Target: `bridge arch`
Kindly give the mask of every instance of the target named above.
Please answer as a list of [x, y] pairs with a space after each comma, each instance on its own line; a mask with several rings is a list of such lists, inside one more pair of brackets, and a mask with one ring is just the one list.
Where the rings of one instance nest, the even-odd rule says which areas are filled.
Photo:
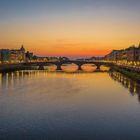
[[73, 63], [63, 63], [61, 66], [61, 70], [65, 72], [74, 72], [78, 71], [79, 67], [77, 64]]
[[48, 64], [43, 66], [44, 67], [44, 71], [45, 70], [52, 72], [57, 70], [57, 65], [52, 63], [51, 63]]
[[96, 71], [97, 67], [95, 64], [91, 63], [86, 63], [81, 65], [81, 70], [85, 72], [92, 72]]
[[108, 65], [108, 64], [104, 62], [94, 61], [84, 61], [72, 60], [68, 60], [66, 61], [61, 61], [47, 62], [39, 62], [25, 63], [25, 66], [29, 67], [29, 68], [33, 66], [39, 66], [39, 69], [44, 69], [44, 66], [48, 65], [49, 63], [50, 65], [55, 64], [57, 66], [57, 70], [62, 70], [61, 66], [64, 64], [76, 64], [78, 66], [78, 70], [82, 70], [81, 67], [83, 64], [94, 64], [98, 67], [96, 68], [97, 72], [99, 69], [100, 71], [101, 65]]

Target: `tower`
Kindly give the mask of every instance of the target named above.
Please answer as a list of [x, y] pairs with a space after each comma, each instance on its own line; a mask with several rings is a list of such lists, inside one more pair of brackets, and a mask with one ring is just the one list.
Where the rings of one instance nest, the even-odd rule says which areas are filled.
[[25, 52], [25, 49], [23, 45], [22, 44], [20, 50], [23, 52]]
[[20, 52], [21, 59], [19, 60], [24, 61], [25, 61], [26, 58], [25, 53], [25, 49], [23, 45], [21, 45]]

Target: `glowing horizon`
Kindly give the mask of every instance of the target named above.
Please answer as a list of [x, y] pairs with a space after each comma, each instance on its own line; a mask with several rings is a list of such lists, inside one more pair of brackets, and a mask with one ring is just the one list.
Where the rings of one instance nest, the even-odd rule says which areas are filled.
[[45, 0], [29, 0], [31, 1], [26, 0], [24, 1], [20, 0], [6, 1], [1, 2], [0, 9], [0, 32], [1, 30], [0, 39], [0, 48], [18, 48], [22, 43], [26, 49], [32, 52], [37, 55], [44, 56], [57, 56], [80, 57], [84, 57], [101, 56], [105, 55], [114, 49], [123, 49], [128, 47], [131, 45], [140, 43], [140, 25], [140, 2], [136, 0], [117, 0], [119, 1], [111, 0], [72, 0], [51, 0], [53, 1]]

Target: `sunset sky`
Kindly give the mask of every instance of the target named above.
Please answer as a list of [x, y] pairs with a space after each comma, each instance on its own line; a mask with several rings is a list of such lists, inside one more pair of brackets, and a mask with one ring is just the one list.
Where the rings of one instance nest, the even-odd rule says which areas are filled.
[[138, 44], [140, 41], [140, 0], [0, 0], [0, 48], [19, 48], [23, 43], [26, 49], [33, 52], [37, 55], [44, 56], [69, 56], [74, 57], [95, 56], [93, 55], [100, 56], [105, 55], [113, 49], [122, 49], [134, 44]]

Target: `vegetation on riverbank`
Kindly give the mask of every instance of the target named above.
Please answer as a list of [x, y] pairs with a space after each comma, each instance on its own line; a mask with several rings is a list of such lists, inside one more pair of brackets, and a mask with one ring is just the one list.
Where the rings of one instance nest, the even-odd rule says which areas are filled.
[[129, 71], [125, 69], [121, 68], [117, 66], [112, 66], [111, 69], [111, 71], [117, 71], [127, 76], [133, 80], [134, 80], [140, 83], [140, 73], [132, 72], [134, 71]]

